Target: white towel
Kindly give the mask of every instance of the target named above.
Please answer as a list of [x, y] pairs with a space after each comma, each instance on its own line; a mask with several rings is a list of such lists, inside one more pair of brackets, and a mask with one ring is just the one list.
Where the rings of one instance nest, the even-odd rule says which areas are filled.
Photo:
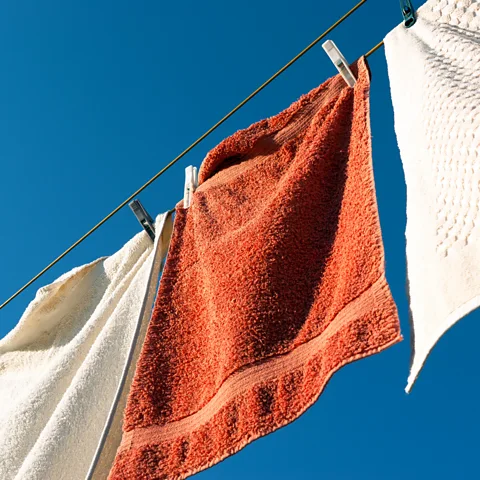
[[[0, 343], [0, 479], [5, 480], [84, 480], [94, 455], [113, 401], [138, 322], [142, 322], [142, 332], [148, 322], [161, 264], [167, 250], [171, 232], [171, 215], [165, 214], [157, 217], [155, 246], [145, 232], [139, 233], [114, 255], [74, 269], [51, 284], [40, 289], [16, 326]], [[114, 450], [121, 434], [118, 420], [110, 432], [104, 451]], [[104, 472], [96, 471], [97, 478], [106, 478], [110, 465], [104, 462]]]
[[461, 318], [480, 305], [480, 34], [480, 0], [429, 0], [417, 11], [417, 23], [409, 29], [400, 24], [384, 38], [395, 120], [395, 127], [407, 184], [407, 220], [406, 233], [408, 274], [411, 317], [414, 337], [411, 369], [406, 390], [410, 390], [428, 355], [443, 333]]

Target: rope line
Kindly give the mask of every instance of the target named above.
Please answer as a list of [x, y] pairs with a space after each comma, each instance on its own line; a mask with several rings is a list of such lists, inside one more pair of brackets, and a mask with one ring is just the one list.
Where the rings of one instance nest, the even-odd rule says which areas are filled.
[[374, 53], [376, 51], [382, 46], [384, 45], [384, 42], [382, 41], [380, 42], [365, 54], [365, 57], [367, 57]]
[[49, 270], [106, 222], [157, 179], [166, 171], [206, 138], [247, 103], [285, 71], [304, 55], [326, 36], [358, 9], [368, 0], [362, 0], [340, 18], [291, 60], [266, 81], [232, 110], [194, 142], [136, 191], [72, 245], [22, 287], [2, 304], [0, 306], [0, 310], [10, 303], [14, 299]]

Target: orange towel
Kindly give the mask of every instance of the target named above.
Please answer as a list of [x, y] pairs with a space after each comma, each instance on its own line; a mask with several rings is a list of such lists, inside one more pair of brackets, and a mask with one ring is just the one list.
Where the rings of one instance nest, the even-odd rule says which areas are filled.
[[380, 351], [401, 340], [396, 308], [384, 275], [384, 254], [378, 217], [372, 169], [369, 121], [369, 71], [363, 57], [352, 69], [359, 79], [354, 89], [347, 87], [340, 75], [330, 79], [275, 117], [257, 123], [225, 140], [208, 155], [200, 170], [200, 183], [189, 209], [177, 208], [174, 232], [156, 304], [130, 394], [125, 418], [123, 439], [109, 479], [183, 479], [224, 459], [258, 437], [263, 436], [296, 419], [316, 401], [332, 374], [348, 363]]

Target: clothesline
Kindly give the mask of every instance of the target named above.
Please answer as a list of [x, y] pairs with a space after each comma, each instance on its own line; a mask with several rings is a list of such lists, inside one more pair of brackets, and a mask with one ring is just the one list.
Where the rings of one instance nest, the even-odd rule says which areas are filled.
[[[48, 265], [17, 291], [4, 302], [0, 306], [0, 310], [7, 305], [55, 265], [118, 212], [139, 194], [149, 186], [171, 167], [205, 139], [266, 87], [304, 55], [365, 3], [368, 0], [362, 0], [352, 8], [320, 35], [298, 54], [247, 97], [233, 109], [188, 147], [143, 185], [132, 194], [110, 213]], [[383, 45], [383, 40], [364, 55], [367, 57], [373, 53]]]
[[381, 47], [384, 45], [383, 39], [381, 42], [380, 42], [365, 54], [365, 57], [367, 57], [374, 53], [376, 51]]

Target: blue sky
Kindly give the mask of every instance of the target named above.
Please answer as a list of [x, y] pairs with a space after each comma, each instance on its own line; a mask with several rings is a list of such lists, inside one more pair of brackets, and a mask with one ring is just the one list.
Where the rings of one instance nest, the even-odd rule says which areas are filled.
[[[0, 231], [0, 302], [9, 296], [96, 223], [344, 13], [355, 4], [355, 0], [318, 1], [310, 0], [245, 0], [233, 3], [216, 0], [174, 2], [85, 0], [81, 2], [10, 0], [0, 5], [0, 153], [3, 226]], [[386, 254], [387, 274], [398, 307], [405, 341], [383, 353], [344, 368], [331, 381], [321, 399], [296, 422], [248, 446], [243, 451], [195, 477], [200, 480], [277, 479], [376, 480], [478, 478], [478, 432], [480, 427], [478, 355], [479, 313], [473, 313], [447, 333], [434, 350], [410, 396], [404, 393], [409, 363], [409, 329], [405, 282], [405, 185], [393, 127], [393, 115], [383, 48], [369, 58], [372, 74], [371, 115], [375, 177]], [[235, 131], [278, 112], [336, 72], [319, 44], [191, 153], [138, 197], [152, 215], [171, 209], [183, 195], [184, 168], [191, 164], [199, 166], [209, 149]], [[16, 323], [37, 290], [71, 268], [116, 251], [140, 229], [134, 216], [127, 207], [0, 313], [0, 337], [4, 336]], [[351, 62], [374, 46], [402, 20], [398, 1], [370, 0], [330, 35]]]

